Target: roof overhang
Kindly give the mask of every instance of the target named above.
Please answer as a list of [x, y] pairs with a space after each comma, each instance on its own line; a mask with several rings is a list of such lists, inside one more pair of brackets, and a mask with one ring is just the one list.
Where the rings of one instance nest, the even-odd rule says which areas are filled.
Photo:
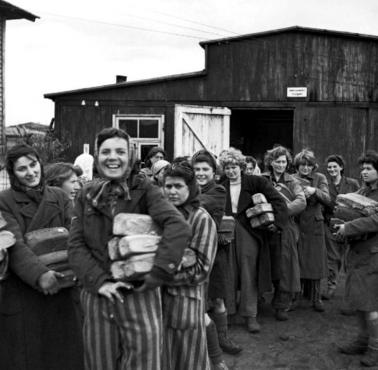
[[21, 19], [26, 19], [33, 22], [39, 17], [27, 11], [9, 3], [5, 1], [1, 0], [0, 1], [0, 17], [2, 17], [8, 20]]

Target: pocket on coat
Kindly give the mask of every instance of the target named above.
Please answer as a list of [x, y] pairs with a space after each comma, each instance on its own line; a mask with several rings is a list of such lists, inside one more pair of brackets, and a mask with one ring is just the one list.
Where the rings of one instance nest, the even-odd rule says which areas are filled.
[[204, 316], [204, 304], [200, 294], [196, 292], [197, 286], [192, 289], [184, 291], [179, 288], [168, 288], [163, 295], [163, 308], [164, 326], [179, 330], [195, 329], [203, 324]]

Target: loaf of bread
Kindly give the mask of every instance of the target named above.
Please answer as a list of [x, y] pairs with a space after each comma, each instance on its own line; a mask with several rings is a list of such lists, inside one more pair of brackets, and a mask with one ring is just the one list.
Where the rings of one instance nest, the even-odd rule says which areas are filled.
[[260, 193], [255, 193], [257, 194], [252, 195], [252, 201], [254, 205], [255, 205], [263, 203], [267, 203], [267, 200], [264, 194]]
[[118, 261], [111, 263], [111, 273], [114, 279], [119, 280], [126, 280], [131, 281], [140, 279], [144, 275], [151, 271], [153, 266], [154, 262], [155, 253], [146, 253], [148, 254], [135, 255], [130, 257], [126, 260]]
[[24, 237], [26, 244], [31, 248], [34, 253], [38, 256], [48, 253], [51, 253], [56, 251], [67, 250], [67, 244], [69, 233], [67, 229], [63, 227], [53, 227], [51, 228], [46, 228], [34, 230], [25, 234]]
[[151, 217], [151, 216], [143, 214], [123, 213], [119, 213], [114, 217], [113, 224], [113, 234], [118, 235], [125, 236], [143, 234], [157, 235], [161, 235], [161, 231], [159, 227], [155, 224]]
[[142, 234], [144, 235], [135, 235], [125, 236], [120, 238], [118, 246], [119, 250], [119, 254], [121, 258], [125, 258], [133, 254], [147, 253], [151, 253], [155, 252], [158, 248], [158, 244], [162, 237], [155, 235], [148, 235]]
[[120, 237], [116, 236], [115, 236], [109, 240], [108, 243], [108, 253], [109, 257], [112, 261], [117, 260], [119, 260], [121, 257], [119, 251], [119, 245]]
[[355, 215], [358, 216], [354, 218], [372, 215], [378, 212], [378, 203], [372, 199], [356, 193], [350, 193], [346, 194], [339, 194], [336, 199], [336, 205], [338, 209], [343, 207], [356, 212]]
[[16, 240], [14, 234], [11, 232], [6, 230], [2, 230], [1, 232], [0, 230], [0, 249], [6, 249], [12, 246], [16, 243]]
[[259, 228], [267, 226], [274, 223], [275, 219], [274, 214], [272, 213], [265, 213], [256, 217], [252, 217], [250, 220], [251, 227], [254, 228]]
[[265, 213], [272, 212], [273, 212], [273, 209], [271, 204], [269, 203], [260, 203], [246, 210], [246, 216], [249, 218], [255, 217]]

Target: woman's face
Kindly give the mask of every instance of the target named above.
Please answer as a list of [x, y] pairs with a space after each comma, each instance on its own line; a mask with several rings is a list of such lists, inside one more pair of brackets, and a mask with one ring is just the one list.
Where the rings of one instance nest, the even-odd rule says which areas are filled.
[[151, 164], [153, 164], [158, 161], [164, 159], [164, 154], [160, 152], [157, 152], [155, 155], [150, 158]]
[[327, 171], [329, 175], [333, 178], [337, 178], [337, 177], [341, 176], [341, 171], [344, 169], [336, 162], [332, 162], [332, 161], [327, 163]]
[[372, 184], [378, 181], [378, 173], [377, 171], [372, 164], [368, 163], [363, 163], [362, 165], [361, 176], [363, 181], [367, 184]]
[[128, 154], [128, 145], [127, 141], [123, 138], [118, 137], [114, 137], [106, 140], [102, 143], [99, 149], [98, 154], [98, 169], [100, 173], [104, 176], [109, 179], [117, 179], [121, 178], [125, 175], [128, 168], [129, 155]]
[[311, 175], [312, 172], [314, 168], [315, 167], [307, 162], [304, 163], [299, 165], [298, 170], [299, 174], [303, 176], [306, 176]]
[[164, 187], [164, 191], [166, 196], [171, 203], [176, 206], [179, 206], [185, 203], [189, 196], [189, 188], [186, 183], [184, 179], [180, 177], [171, 177], [167, 176], [165, 180]]
[[17, 159], [17, 160], [14, 164], [14, 174], [20, 183], [25, 186], [29, 188], [33, 188], [39, 185], [41, 180], [41, 166], [38, 160], [35, 156], [31, 155], [29, 156], [23, 156]]
[[207, 184], [214, 179], [214, 175], [215, 175], [213, 168], [206, 162], [196, 162], [193, 166], [197, 182], [200, 186], [203, 186]]
[[253, 175], [254, 173], [255, 167], [252, 162], [247, 162], [246, 165], [245, 174], [248, 175]]
[[71, 174], [70, 178], [63, 182], [62, 186], [61, 187], [67, 194], [71, 200], [74, 200], [77, 194], [77, 193], [81, 188], [80, 182], [78, 176], [74, 173]]
[[228, 179], [235, 181], [236, 181], [240, 180], [241, 176], [241, 169], [239, 165], [235, 164], [227, 164], [224, 168], [224, 172]]
[[287, 160], [286, 155], [281, 155], [272, 161], [271, 164], [274, 173], [280, 175], [284, 173], [287, 167]]

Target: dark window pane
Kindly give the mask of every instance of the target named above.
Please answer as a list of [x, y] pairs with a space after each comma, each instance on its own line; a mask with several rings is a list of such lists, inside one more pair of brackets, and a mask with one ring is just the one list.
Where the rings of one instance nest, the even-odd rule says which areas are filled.
[[129, 136], [133, 138], [137, 138], [137, 130], [138, 120], [130, 119], [121, 119], [117, 122], [119, 122], [119, 128], [126, 131], [129, 135]]
[[156, 145], [150, 144], [141, 144], [140, 147], [141, 154], [141, 158], [143, 161], [146, 157], [148, 153], [153, 147], [158, 146], [155, 144]]
[[159, 121], [155, 119], [147, 120], [149, 119], [144, 119], [139, 121], [139, 137], [142, 138], [158, 138], [159, 134], [158, 135]]

